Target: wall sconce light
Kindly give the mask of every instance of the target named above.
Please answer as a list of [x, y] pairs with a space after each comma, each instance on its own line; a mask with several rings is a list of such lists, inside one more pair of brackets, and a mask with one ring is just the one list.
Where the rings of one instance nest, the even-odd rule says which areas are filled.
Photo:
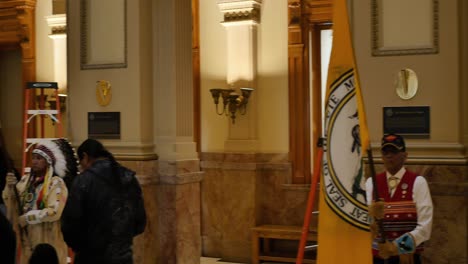
[[[228, 89], [214, 88], [209, 90], [210, 91], [216, 106], [216, 113], [219, 115], [225, 114], [227, 117], [229, 114], [233, 124], [235, 123], [236, 113], [238, 110], [241, 115], [245, 115], [247, 106], [248, 100], [251, 94], [255, 90], [252, 88], [240, 88], [241, 94], [236, 93], [234, 89]], [[223, 106], [222, 111], [218, 110], [219, 99], [222, 98], [223, 102]]]

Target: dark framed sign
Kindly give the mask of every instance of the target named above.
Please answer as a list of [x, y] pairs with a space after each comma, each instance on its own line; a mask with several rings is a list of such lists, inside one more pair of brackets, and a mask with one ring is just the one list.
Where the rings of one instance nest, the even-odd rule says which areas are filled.
[[384, 134], [393, 133], [404, 135], [409, 135], [425, 137], [429, 137], [430, 133], [430, 106], [412, 106], [410, 107], [383, 107], [383, 128]]
[[120, 112], [88, 112], [88, 137], [98, 139], [120, 139]]

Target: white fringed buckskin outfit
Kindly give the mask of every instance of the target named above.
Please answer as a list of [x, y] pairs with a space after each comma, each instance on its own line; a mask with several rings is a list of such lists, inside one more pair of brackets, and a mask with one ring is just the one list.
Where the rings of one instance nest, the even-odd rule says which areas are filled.
[[[28, 263], [33, 248], [37, 245], [43, 243], [47, 243], [51, 245], [56, 249], [60, 264], [67, 264], [68, 247], [63, 239], [61, 231], [60, 220], [68, 195], [68, 189], [62, 177], [72, 177], [77, 174], [77, 161], [73, 154], [73, 150], [67, 141], [63, 139], [53, 141], [45, 140], [40, 142], [33, 151], [32, 154], [37, 154], [46, 159], [48, 164], [46, 174], [42, 177], [38, 177], [32, 171], [22, 177], [16, 185], [5, 186], [4, 196], [7, 206], [7, 214], [15, 227], [18, 227], [19, 217], [23, 217], [27, 224], [25, 228], [21, 231], [17, 230], [18, 241], [21, 241], [20, 251], [21, 253], [19, 263], [24, 264]], [[14, 192], [14, 186], [16, 188], [18, 196]], [[18, 212], [20, 207], [21, 213]]]

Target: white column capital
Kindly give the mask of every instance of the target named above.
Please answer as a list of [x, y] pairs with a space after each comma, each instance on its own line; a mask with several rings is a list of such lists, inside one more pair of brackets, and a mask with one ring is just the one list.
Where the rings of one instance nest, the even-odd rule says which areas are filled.
[[222, 23], [225, 25], [230, 23], [249, 22], [255, 24], [260, 23], [260, 19], [261, 9], [262, 0], [218, 0], [218, 5], [220, 9], [224, 16], [224, 20]]
[[65, 35], [66, 33], [67, 24], [66, 15], [64, 14], [57, 14], [59, 15], [55, 15], [47, 16], [46, 19], [47, 23], [51, 30], [50, 38], [51, 37], [52, 39], [54, 35]]

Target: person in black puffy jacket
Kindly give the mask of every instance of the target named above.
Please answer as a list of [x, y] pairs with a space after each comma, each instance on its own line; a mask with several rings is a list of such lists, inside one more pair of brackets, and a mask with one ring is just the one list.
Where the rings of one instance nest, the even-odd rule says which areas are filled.
[[[0, 124], [0, 194], [5, 189], [7, 173], [10, 172], [14, 173], [15, 177], [19, 181], [21, 177], [20, 176], [18, 172], [14, 167], [14, 163], [6, 148], [6, 146], [2, 130]], [[6, 217], [6, 206], [3, 199], [3, 195], [4, 194], [0, 195], [0, 213], [3, 213]]]
[[17, 262], [15, 262], [16, 252], [16, 237], [15, 233], [11, 224], [4, 214], [0, 212], [0, 263], [9, 264], [13, 264]]
[[75, 253], [75, 264], [92, 264], [96, 263], [103, 264], [124, 264], [133, 263], [132, 241], [133, 237], [143, 232], [146, 224], [146, 216], [141, 188], [138, 182], [134, 172], [120, 165], [109, 151], [108, 152], [98, 140], [88, 139], [78, 147], [78, 156], [83, 172], [74, 180], [62, 217], [62, 231], [65, 241]]

